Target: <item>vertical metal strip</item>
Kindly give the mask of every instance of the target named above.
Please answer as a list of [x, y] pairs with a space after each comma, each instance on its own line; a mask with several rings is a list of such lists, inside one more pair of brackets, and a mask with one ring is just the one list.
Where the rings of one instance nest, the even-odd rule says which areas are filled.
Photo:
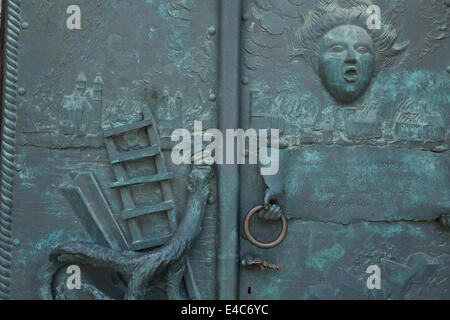
[[[4, 72], [5, 72], [4, 68], [6, 53], [6, 45], [5, 47], [6, 39], [6, 35], [7, 3], [9, 1], [2, 0], [0, 7], [1, 11], [0, 22], [0, 62], [1, 60], [0, 67], [0, 97], [1, 105], [3, 105], [3, 94], [4, 76]], [[2, 122], [1, 115], [2, 117], [2, 108], [0, 108], [0, 127]]]
[[15, 172], [16, 121], [17, 105], [18, 61], [19, 38], [20, 28], [20, 0], [9, 0], [7, 4], [6, 29], [6, 40], [5, 45], [6, 49], [5, 58], [5, 68], [3, 94], [2, 117], [3, 121], [2, 125], [1, 162], [1, 194], [0, 217], [0, 299], [8, 299], [10, 295], [10, 279], [12, 236], [11, 232], [13, 197], [13, 188]]
[[[240, 189], [239, 169], [237, 164], [218, 165], [218, 206], [219, 210], [218, 221], [218, 231], [217, 286], [218, 299], [237, 299], [239, 284], [239, 201]], [[219, 76], [218, 99], [219, 128], [225, 136], [226, 129], [234, 129], [239, 128], [240, 110], [240, 49], [241, 27], [241, 16], [242, 4], [241, 0], [220, 0], [219, 33], [219, 55], [218, 72]], [[226, 142], [224, 136], [224, 147]]]

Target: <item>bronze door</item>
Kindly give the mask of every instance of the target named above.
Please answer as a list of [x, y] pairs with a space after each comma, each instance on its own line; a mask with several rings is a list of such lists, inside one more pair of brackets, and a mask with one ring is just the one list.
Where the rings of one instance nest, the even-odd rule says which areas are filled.
[[[448, 2], [443, 0], [386, 1], [368, 0], [196, 0], [82, 1], [74, 7], [71, 1], [6, 1], [5, 22], [2, 123], [2, 150], [0, 226], [0, 299], [336, 299], [449, 299], [450, 224], [449, 129]], [[280, 132], [276, 174], [262, 176], [258, 164], [176, 164], [172, 156], [175, 144], [170, 137], [176, 129], [194, 130], [194, 121], [201, 121], [203, 129], [274, 129]], [[276, 238], [282, 225], [286, 227], [277, 244], [262, 244]]]
[[[75, 7], [72, 1], [6, 1], [5, 85], [3, 105], [1, 242], [0, 251], [0, 298], [25, 299], [52, 298], [75, 299], [120, 298], [173, 299], [181, 297], [211, 299], [215, 298], [216, 234], [216, 181], [210, 175], [211, 169], [192, 170], [190, 165], [175, 166], [170, 160], [171, 132], [179, 128], [192, 129], [193, 120], [201, 120], [205, 128], [216, 127], [216, 77], [218, 10], [218, 1], [143, 1], [81, 1]], [[127, 290], [134, 264], [142, 265], [138, 254], [164, 245], [168, 248], [170, 269], [169, 281], [159, 270], [146, 270], [153, 284], [148, 287], [135, 281], [135, 292]], [[174, 237], [176, 230], [183, 227], [182, 216], [195, 217], [201, 215], [202, 221], [188, 221], [192, 228], [185, 236], [197, 239], [191, 249], [194, 240]], [[78, 271], [81, 275], [80, 289], [75, 279], [71, 288], [65, 284], [71, 275], [76, 276]], [[201, 210], [187, 209], [196, 201], [202, 204]], [[60, 246], [74, 241], [78, 247]], [[82, 259], [73, 260], [75, 250]], [[209, 197], [202, 188], [211, 189]], [[106, 258], [113, 251], [115, 258]], [[197, 234], [202, 224], [202, 234]]]

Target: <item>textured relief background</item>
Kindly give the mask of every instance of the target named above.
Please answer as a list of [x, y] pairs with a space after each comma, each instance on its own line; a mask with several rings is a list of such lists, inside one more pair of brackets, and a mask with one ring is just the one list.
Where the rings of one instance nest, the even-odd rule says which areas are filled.
[[[387, 59], [364, 92], [354, 101], [343, 103], [333, 98], [326, 89], [308, 61], [292, 54], [298, 30], [310, 19], [309, 14], [320, 3], [332, 3], [338, 8], [371, 3], [363, 0], [347, 1], [246, 0], [244, 4], [242, 62], [242, 122], [249, 128], [280, 128], [282, 144], [280, 172], [277, 176], [261, 178], [256, 167], [248, 166], [241, 169], [243, 191], [252, 188], [252, 193], [242, 191], [241, 198], [241, 220], [250, 209], [262, 203], [266, 184], [276, 193], [273, 201], [282, 208], [288, 220], [287, 237], [280, 246], [268, 250], [258, 249], [241, 237], [241, 255], [255, 257], [285, 266], [279, 271], [260, 272], [258, 268], [241, 268], [240, 296], [245, 299], [323, 299], [450, 298], [449, 267], [449, 230], [435, 219], [449, 210], [448, 154], [449, 132], [449, 87], [448, 32], [449, 2], [444, 0], [372, 1], [380, 6], [383, 19], [397, 29], [396, 50], [407, 44], [405, 49]], [[252, 232], [261, 239], [272, 240], [280, 230], [279, 222], [269, 222], [254, 218]], [[367, 290], [365, 269], [373, 263], [381, 267], [381, 290]], [[436, 159], [440, 164], [435, 166], [432, 159]]]
[[[448, 6], [445, 1], [379, 1], [374, 3], [380, 6], [383, 16], [398, 32], [397, 44], [409, 43], [407, 50], [387, 60], [362, 97], [342, 108], [342, 104], [333, 99], [320, 84], [320, 80], [307, 63], [294, 54], [295, 34], [304, 23], [309, 12], [317, 3], [313, 1], [277, 1], [245, 1], [243, 45], [243, 69], [244, 87], [243, 106], [253, 125], [265, 120], [250, 115], [257, 113], [270, 113], [276, 110], [280, 119], [271, 119], [284, 133], [287, 144], [310, 143], [366, 144], [385, 145], [397, 144], [430, 149], [448, 140], [448, 97], [445, 93], [449, 87], [446, 51], [448, 47]], [[418, 132], [416, 137], [402, 129], [406, 124], [436, 127], [436, 133], [425, 136]], [[363, 4], [368, 1], [351, 1], [346, 4]], [[404, 114], [409, 112], [414, 113], [409, 117]]]
[[[97, 241], [84, 228], [60, 190], [72, 182], [76, 172], [84, 171], [93, 172], [116, 218], [122, 208], [118, 191], [110, 189], [108, 185], [115, 180], [105, 149], [101, 130], [143, 119], [142, 109], [150, 106], [157, 119], [165, 150], [170, 147], [167, 137], [174, 128], [192, 128], [193, 119], [204, 121], [204, 127], [216, 126], [215, 106], [217, 2], [213, 1], [150, 0], [134, 1], [82, 1], [79, 5], [82, 13], [81, 30], [66, 29], [66, 10], [72, 1], [33, 1], [22, 2], [19, 68], [20, 95], [18, 101], [17, 128], [16, 177], [14, 183], [13, 234], [11, 296], [15, 298], [37, 298], [37, 291], [34, 285], [40, 267], [55, 246], [70, 241]], [[215, 296], [215, 206], [213, 200], [208, 207], [202, 233], [190, 255], [196, 281], [203, 298], [209, 299]], [[169, 171], [174, 172], [173, 186], [179, 218], [183, 215], [186, 198], [186, 178], [191, 169], [187, 166], [176, 167], [171, 164], [169, 151], [165, 151]], [[146, 233], [154, 238], [162, 237], [168, 234], [168, 220], [162, 213], [139, 219]], [[146, 205], [161, 201], [160, 189], [150, 185], [132, 187], [132, 194], [136, 205]], [[126, 165], [126, 172], [133, 177], [154, 173], [155, 169], [141, 159]], [[122, 150], [132, 150], [145, 144], [143, 134], [126, 134], [117, 143]], [[164, 297], [164, 293], [156, 291], [149, 298]]]
[[[273, 179], [263, 179], [255, 166], [241, 166], [241, 221], [249, 209], [262, 203], [266, 186], [274, 192], [274, 200], [288, 218], [288, 234], [282, 244], [270, 250], [257, 249], [241, 236], [239, 260], [249, 256], [284, 265], [281, 270], [261, 272], [258, 268], [241, 268], [239, 299], [401, 298], [420, 299], [449, 298], [450, 232], [436, 218], [449, 212], [449, 99], [448, 20], [450, 8], [446, 0], [373, 1], [381, 7], [382, 17], [398, 31], [393, 54], [377, 65], [377, 72], [364, 92], [354, 100], [344, 103], [333, 98], [309, 63], [294, 53], [299, 44], [297, 37], [309, 14], [321, 2], [346, 7], [370, 4], [368, 0], [311, 1], [307, 0], [244, 0], [242, 21], [241, 127], [280, 128], [282, 144], [282, 171]], [[7, 135], [4, 144], [16, 144], [14, 164], [7, 163], [7, 175], [2, 176], [2, 234], [0, 287], [3, 298], [6, 279], [10, 284], [10, 297], [22, 299], [38, 299], [37, 278], [50, 251], [59, 244], [71, 241], [98, 242], [97, 237], [84, 226], [61, 191], [75, 181], [78, 172], [93, 172], [122, 230], [129, 236], [126, 226], [117, 218], [122, 206], [118, 192], [108, 187], [115, 180], [100, 130], [141, 120], [145, 108], [150, 107], [155, 114], [167, 160], [170, 148], [168, 136], [173, 129], [181, 127], [192, 129], [193, 120], [203, 120], [204, 128], [217, 127], [216, 105], [218, 1], [205, 0], [91, 0], [81, 2], [82, 30], [68, 30], [65, 25], [69, 1], [32, 0], [23, 2], [16, 18], [20, 31], [17, 69], [17, 104], [9, 107], [4, 129]], [[203, 299], [216, 298], [216, 186], [214, 182], [201, 234], [190, 254], [194, 277]], [[171, 184], [176, 196], [178, 217], [183, 216], [189, 166], [176, 167], [167, 161], [169, 168], [176, 175]], [[85, 267], [96, 286], [116, 298], [121, 298], [120, 281], [104, 270], [91, 270]], [[168, 222], [164, 215], [157, 214], [139, 219], [143, 228], [152, 240], [168, 236]], [[161, 191], [153, 186], [134, 186], [131, 191], [136, 204], [149, 205], [161, 201]], [[278, 223], [254, 218], [252, 230], [259, 238], [271, 239], [278, 230]], [[381, 266], [382, 290], [367, 290], [365, 269], [372, 264]], [[117, 142], [121, 150], [130, 151], [143, 146], [147, 141], [142, 133], [125, 135]], [[137, 177], [154, 173], [156, 168], [143, 161], [136, 161], [125, 167], [127, 173]], [[163, 279], [157, 279], [147, 299], [166, 298]], [[12, 217], [11, 239], [4, 240], [10, 225]], [[18, 137], [10, 136], [13, 127]]]

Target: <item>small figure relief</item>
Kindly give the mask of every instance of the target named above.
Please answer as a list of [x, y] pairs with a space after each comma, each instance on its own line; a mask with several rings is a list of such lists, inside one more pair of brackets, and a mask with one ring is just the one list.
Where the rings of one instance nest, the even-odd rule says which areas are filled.
[[182, 128], [183, 120], [182, 118], [183, 114], [183, 108], [182, 97], [181, 93], [178, 89], [174, 97], [170, 97], [168, 88], [164, 88], [160, 103], [157, 105], [156, 116], [158, 123], [161, 138], [166, 137], [170, 137], [174, 129]]
[[370, 0], [354, 0], [348, 1], [328, 0], [319, 2], [316, 8], [310, 11], [303, 24], [295, 33], [293, 44], [293, 56], [302, 58], [310, 64], [326, 89], [338, 102], [349, 103], [357, 99], [368, 87], [372, 79], [382, 68], [387, 66], [391, 63], [393, 58], [404, 50], [410, 42], [397, 43], [398, 32], [384, 20], [381, 29], [367, 30], [366, 25], [369, 15], [366, 10], [368, 6], [372, 4]]
[[399, 141], [422, 142], [432, 141], [435, 142], [443, 142], [445, 138], [445, 126], [441, 114], [431, 111], [427, 103], [423, 101], [416, 102], [411, 100], [407, 100], [402, 103], [395, 118], [394, 130], [395, 140]]

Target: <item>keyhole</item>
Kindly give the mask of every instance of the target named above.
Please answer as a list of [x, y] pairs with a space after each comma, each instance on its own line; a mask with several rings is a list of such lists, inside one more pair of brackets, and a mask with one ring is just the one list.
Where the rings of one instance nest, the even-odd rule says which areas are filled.
[[253, 293], [251, 291], [251, 287], [248, 287], [248, 294], [249, 294]]

